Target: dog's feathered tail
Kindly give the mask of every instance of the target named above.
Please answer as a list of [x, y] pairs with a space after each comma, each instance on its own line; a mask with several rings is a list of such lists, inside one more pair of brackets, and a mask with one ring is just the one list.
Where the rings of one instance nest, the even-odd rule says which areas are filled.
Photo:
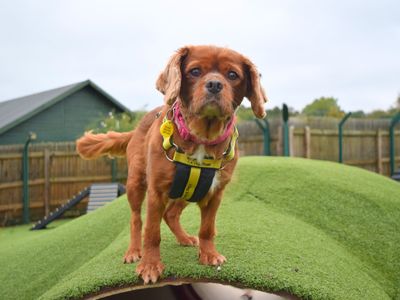
[[104, 155], [115, 156], [126, 156], [126, 149], [129, 142], [133, 135], [133, 131], [129, 132], [123, 132], [123, 133], [111, 131], [104, 134], [95, 134], [89, 131], [76, 141], [77, 151], [82, 158], [87, 159], [95, 159], [99, 157]]

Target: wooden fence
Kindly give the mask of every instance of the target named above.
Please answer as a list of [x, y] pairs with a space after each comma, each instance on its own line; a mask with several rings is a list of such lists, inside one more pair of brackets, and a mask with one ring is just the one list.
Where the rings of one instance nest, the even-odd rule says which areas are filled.
[[[29, 151], [29, 183], [31, 220], [37, 220], [66, 201], [85, 187], [96, 182], [110, 182], [112, 178], [112, 164], [110, 158], [103, 158], [89, 161], [81, 159], [76, 153], [74, 143], [49, 143], [45, 144], [31, 144]], [[365, 122], [363, 126], [354, 121], [345, 124], [343, 145], [344, 163], [360, 167], [388, 176], [390, 172], [389, 167], [389, 143], [388, 122]], [[290, 125], [290, 152], [292, 156], [334, 161], [338, 161], [338, 139], [337, 120], [302, 120], [292, 119]], [[0, 226], [22, 222], [22, 145], [0, 147]], [[263, 137], [261, 131], [254, 122], [240, 124], [239, 150], [241, 155], [263, 155]], [[283, 155], [282, 136], [282, 123], [278, 120], [271, 120], [270, 125], [271, 140], [270, 149], [272, 155]], [[125, 183], [127, 171], [126, 160], [119, 157], [116, 161], [117, 169], [117, 181]], [[400, 158], [400, 131], [396, 131], [395, 145], [396, 165], [399, 166]], [[83, 202], [71, 214], [78, 215], [84, 211], [87, 203]]]
[[[347, 122], [344, 128], [343, 135], [343, 160], [345, 164], [356, 166], [387, 176], [390, 176], [389, 127], [390, 120], [371, 120], [355, 119]], [[338, 161], [339, 154], [338, 129], [338, 120], [323, 118], [307, 119], [293, 118], [289, 124], [289, 135], [290, 155], [294, 157], [301, 157], [321, 160]], [[241, 134], [239, 140], [239, 147], [241, 155], [261, 155], [264, 153], [262, 132], [254, 122], [247, 122], [239, 127]], [[270, 124], [270, 149], [271, 155], [278, 156], [283, 155], [282, 124], [280, 120], [273, 120], [269, 122]], [[395, 133], [395, 159], [397, 168], [400, 162], [400, 132], [398, 129]]]
[[[343, 151], [344, 155], [343, 160], [345, 164], [361, 167], [366, 169], [386, 176], [390, 176], [389, 139], [389, 133], [381, 130], [375, 131], [350, 131], [344, 132], [343, 139]], [[307, 126], [303, 128], [297, 128], [290, 126], [289, 133], [290, 156], [333, 161], [338, 161], [339, 154], [338, 137], [338, 132], [333, 130], [328, 130], [312, 129]], [[239, 147], [241, 155], [263, 155], [263, 135], [241, 135], [240, 140]], [[279, 127], [276, 133], [271, 135], [270, 140], [270, 147], [271, 155], [275, 155], [279, 156], [283, 155], [282, 127]], [[400, 146], [397, 141], [400, 140], [400, 131], [396, 131], [396, 154], [400, 153]], [[398, 154], [395, 159], [397, 166], [399, 165], [400, 157]]]
[[[66, 201], [85, 187], [96, 182], [112, 182], [112, 161], [108, 158], [102, 158], [95, 160], [82, 160], [76, 152], [74, 143], [49, 143], [47, 144], [34, 144], [30, 147], [29, 156], [29, 191], [31, 220], [37, 220]], [[22, 214], [22, 145], [0, 147], [0, 225], [7, 225], [21, 222]], [[117, 170], [116, 179], [121, 182], [125, 182], [127, 171], [125, 158], [116, 159]], [[82, 213], [87, 205], [87, 201], [85, 201], [69, 214], [76, 215]]]

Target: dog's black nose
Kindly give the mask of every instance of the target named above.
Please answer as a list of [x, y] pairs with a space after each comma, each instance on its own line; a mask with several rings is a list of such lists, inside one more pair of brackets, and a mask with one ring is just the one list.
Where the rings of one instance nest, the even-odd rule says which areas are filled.
[[213, 80], [211, 80], [206, 83], [206, 87], [209, 92], [215, 94], [219, 93], [222, 89], [223, 87], [222, 83], [219, 81]]

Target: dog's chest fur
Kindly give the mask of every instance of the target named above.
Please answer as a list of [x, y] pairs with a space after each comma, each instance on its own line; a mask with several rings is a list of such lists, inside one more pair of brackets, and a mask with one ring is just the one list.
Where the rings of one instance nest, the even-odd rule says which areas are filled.
[[[202, 163], [205, 157], [209, 157], [210, 155], [207, 153], [205, 148], [204, 145], [199, 145], [192, 155], [190, 155], [190, 157], [197, 160], [197, 162]], [[220, 181], [220, 171], [217, 171], [213, 179], [212, 184], [209, 191], [210, 191], [212, 194], [219, 185]]]
[[208, 156], [209, 156], [205, 149], [204, 145], [199, 145], [192, 155], [190, 155], [191, 158], [196, 159], [198, 163], [202, 163], [205, 157]]

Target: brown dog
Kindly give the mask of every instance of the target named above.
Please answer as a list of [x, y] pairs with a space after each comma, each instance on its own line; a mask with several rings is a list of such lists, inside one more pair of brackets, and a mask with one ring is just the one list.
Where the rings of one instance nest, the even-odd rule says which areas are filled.
[[[180, 49], [172, 56], [165, 69], [160, 75], [156, 84], [157, 89], [164, 94], [165, 104], [146, 114], [136, 129], [127, 133], [108, 132], [107, 134], [97, 134], [87, 133], [77, 141], [77, 150], [84, 159], [93, 159], [103, 155], [126, 155], [128, 162], [127, 194], [131, 209], [131, 241], [124, 258], [124, 263], [132, 263], [142, 258], [135, 271], [143, 278], [144, 283], [156, 282], [164, 268], [160, 255], [160, 223], [163, 218], [182, 246], [199, 246], [199, 260], [202, 265], [219, 265], [227, 261], [216, 249], [214, 245], [216, 212], [220, 204], [224, 188], [230, 180], [238, 158], [234, 123], [236, 111], [245, 96], [250, 100], [252, 109], [256, 117], [261, 118], [265, 116], [264, 104], [267, 100], [260, 83], [259, 73], [251, 61], [237, 52], [228, 49], [211, 46], [188, 46]], [[179, 222], [182, 211], [194, 198], [201, 210], [201, 225], [198, 238], [187, 234]], [[141, 206], [147, 190], [147, 212], [143, 248], [141, 238], [142, 225], [141, 214]]]

